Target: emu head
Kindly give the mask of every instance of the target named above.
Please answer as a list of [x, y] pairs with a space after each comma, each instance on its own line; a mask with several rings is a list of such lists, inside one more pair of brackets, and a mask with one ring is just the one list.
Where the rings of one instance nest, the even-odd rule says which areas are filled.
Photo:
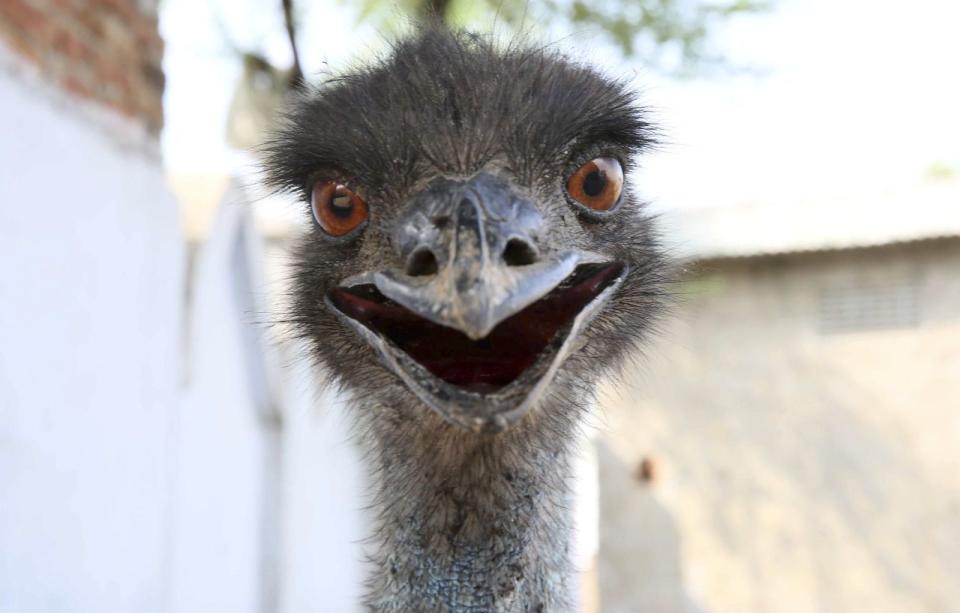
[[408, 419], [432, 410], [450, 423], [474, 431], [499, 431], [519, 422], [553, 392], [594, 380], [643, 336], [659, 302], [661, 261], [648, 220], [628, 178], [636, 157], [651, 141], [652, 131], [628, 86], [544, 49], [502, 48], [477, 37], [428, 27], [416, 37], [398, 44], [384, 62], [326, 83], [297, 100], [267, 150], [266, 167], [270, 184], [300, 194], [315, 219], [297, 254], [293, 320], [322, 363], [347, 387], [403, 408]]

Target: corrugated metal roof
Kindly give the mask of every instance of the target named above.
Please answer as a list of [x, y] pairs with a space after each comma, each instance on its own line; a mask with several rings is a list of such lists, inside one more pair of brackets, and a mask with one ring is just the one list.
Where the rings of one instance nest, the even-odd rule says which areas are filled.
[[827, 198], [810, 201], [784, 199], [775, 204], [753, 203], [732, 206], [670, 211], [663, 213], [662, 222], [669, 246], [681, 257], [702, 258], [748, 257], [796, 252], [858, 248], [960, 235], [960, 180], [941, 180], [925, 183], [913, 188], [868, 195]]

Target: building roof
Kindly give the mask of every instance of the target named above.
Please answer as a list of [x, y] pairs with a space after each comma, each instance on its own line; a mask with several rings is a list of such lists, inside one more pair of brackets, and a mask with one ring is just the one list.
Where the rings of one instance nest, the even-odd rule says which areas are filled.
[[662, 216], [664, 232], [669, 244], [678, 255], [696, 259], [749, 257], [800, 252], [860, 248], [920, 240], [960, 236], [960, 179], [953, 178], [926, 182], [913, 188], [870, 194], [826, 198], [810, 201], [787, 198], [777, 204], [749, 203], [733, 206], [667, 211]]

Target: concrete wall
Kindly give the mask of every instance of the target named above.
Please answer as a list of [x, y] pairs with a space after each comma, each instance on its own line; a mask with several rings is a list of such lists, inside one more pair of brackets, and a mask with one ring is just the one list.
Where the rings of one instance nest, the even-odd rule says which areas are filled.
[[176, 204], [165, 186], [154, 138], [132, 123], [58, 90], [8, 54], [0, 65], [0, 431], [0, 613], [53, 613], [62, 611], [203, 613], [349, 611], [355, 609], [362, 580], [362, 474], [337, 398], [316, 389], [317, 372], [273, 344], [259, 238], [250, 221], [250, 199], [235, 187], [218, 213], [213, 236], [195, 255], [189, 285]]
[[55, 90], [25, 70], [0, 46], [0, 466], [0, 611], [6, 613], [74, 611], [141, 612], [162, 611], [167, 473], [171, 426], [181, 373], [179, 345], [181, 336], [182, 252], [175, 203], [165, 187], [154, 140], [136, 126]]
[[190, 300], [184, 393], [177, 409], [171, 501], [169, 605], [165, 610], [178, 613], [209, 612], [298, 613], [357, 610], [362, 586], [364, 523], [363, 474], [349, 432], [349, 422], [340, 396], [317, 385], [322, 379], [298, 346], [270, 324], [275, 318], [269, 301], [277, 295], [268, 279], [284, 276], [283, 253], [265, 253], [253, 221], [250, 198], [235, 183], [228, 190], [213, 226], [213, 234], [198, 250]]
[[[946, 239], [881, 248], [709, 262], [700, 265], [700, 274], [680, 288], [683, 297], [675, 319], [649, 351], [644, 367], [628, 374], [629, 391], [606, 398], [607, 429], [600, 445], [601, 495], [601, 585], [604, 611], [871, 612], [960, 611], [960, 386], [960, 240]], [[863, 313], [874, 325], [835, 328], [824, 320], [836, 316], [838, 294]], [[659, 468], [652, 483], [637, 478], [637, 465], [646, 456]]]
[[172, 472], [171, 509], [170, 611], [184, 613], [199, 611], [259, 612], [274, 588], [266, 574], [277, 540], [271, 529], [277, 518], [270, 506], [274, 485], [280, 478], [276, 446], [279, 422], [268, 373], [261, 358], [265, 348], [252, 324], [260, 311], [250, 284], [256, 237], [242, 208], [248, 205], [239, 189], [228, 192], [217, 221], [215, 233], [201, 250], [195, 265], [188, 312], [184, 390], [177, 411]]
[[366, 567], [363, 544], [368, 537], [368, 517], [364, 509], [372, 502], [367, 496], [366, 474], [360, 465], [360, 454], [350, 438], [350, 420], [342, 397], [330, 389], [321, 390], [311, 383], [318, 374], [311, 371], [308, 361], [300, 361], [288, 373], [283, 445], [282, 550], [279, 567], [281, 574], [279, 612], [284, 613], [309, 613], [321, 611], [359, 612]]

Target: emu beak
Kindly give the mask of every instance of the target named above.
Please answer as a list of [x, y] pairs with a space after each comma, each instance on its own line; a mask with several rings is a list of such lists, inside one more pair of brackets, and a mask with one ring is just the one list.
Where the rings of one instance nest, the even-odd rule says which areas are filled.
[[406, 268], [374, 271], [348, 278], [328, 294], [327, 302], [377, 349], [386, 362], [420, 398], [449, 421], [469, 429], [499, 431], [516, 422], [534, 403], [573, 346], [573, 339], [620, 282], [626, 269], [623, 265], [589, 252], [550, 249], [542, 243], [544, 221], [535, 205], [516, 192], [505, 180], [484, 172], [467, 181], [439, 179], [415, 198], [398, 223], [394, 239], [406, 261]]
[[[383, 294], [421, 316], [436, 323], [459, 330], [474, 341], [486, 337], [497, 324], [542, 297], [572, 273], [582, 256], [574, 252], [566, 251], [536, 262], [537, 252], [529, 236], [518, 232], [512, 218], [516, 217], [516, 210], [501, 210], [505, 201], [498, 202], [478, 190], [468, 189], [452, 213], [453, 227], [443, 239], [447, 244], [434, 246], [430, 253], [441, 253], [446, 265], [435, 274], [428, 276], [412, 276], [393, 270], [376, 273], [373, 278], [375, 285]], [[432, 237], [429, 231], [420, 235], [421, 242], [428, 242]], [[515, 255], [511, 250], [512, 245], [518, 245]]]
[[572, 273], [580, 258], [576, 252], [564, 252], [544, 261], [520, 267], [509, 266], [501, 258], [491, 257], [482, 229], [477, 225], [465, 227], [464, 216], [460, 216], [456, 233], [455, 257], [451, 263], [426, 283], [395, 271], [385, 271], [374, 274], [373, 281], [380, 292], [424, 318], [462, 332], [471, 339], [476, 340], [487, 337], [497, 324], [541, 298]]

